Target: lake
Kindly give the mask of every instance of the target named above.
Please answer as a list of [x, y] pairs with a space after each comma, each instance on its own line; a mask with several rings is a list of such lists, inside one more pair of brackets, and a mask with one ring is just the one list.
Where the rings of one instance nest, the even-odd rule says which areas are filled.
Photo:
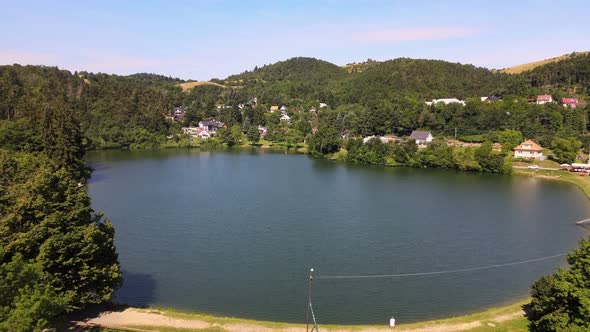
[[391, 168], [340, 163], [297, 155], [259, 151], [217, 152], [171, 150], [167, 151], [100, 151], [89, 154], [88, 162], [95, 170], [88, 186], [94, 208], [109, 217], [116, 228], [116, 243], [125, 281], [117, 296], [119, 302], [140, 306], [149, 305], [245, 318], [305, 323], [309, 269], [314, 267], [313, 306], [319, 324], [386, 324], [392, 315], [401, 323], [469, 313], [527, 298], [532, 282], [565, 262], [564, 256], [524, 264], [446, 274], [380, 278], [320, 279], [324, 276], [399, 274], [477, 268], [539, 258], [563, 253], [575, 247], [579, 239], [588, 233], [574, 221], [590, 217], [590, 204], [581, 191], [571, 184], [534, 178], [426, 169]]

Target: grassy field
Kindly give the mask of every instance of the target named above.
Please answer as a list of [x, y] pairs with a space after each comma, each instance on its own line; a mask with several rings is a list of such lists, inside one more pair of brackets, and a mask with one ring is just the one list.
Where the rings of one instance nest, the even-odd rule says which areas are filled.
[[187, 82], [179, 84], [183, 91], [185, 91], [185, 92], [195, 87], [205, 85], [211, 85], [224, 88], [227, 86], [225, 86], [217, 83], [205, 81], [194, 81], [192, 82]]
[[[534, 68], [548, 63], [557, 62], [566, 59], [572, 55], [570, 54], [560, 56], [539, 61], [514, 66], [505, 68], [498, 71], [503, 73], [514, 74], [520, 73], [525, 71], [534, 69]], [[575, 54], [585, 54], [590, 52], [579, 52]]]

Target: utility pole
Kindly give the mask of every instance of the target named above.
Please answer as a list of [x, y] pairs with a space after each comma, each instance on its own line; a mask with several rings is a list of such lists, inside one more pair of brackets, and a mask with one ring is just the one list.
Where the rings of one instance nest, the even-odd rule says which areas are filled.
[[313, 273], [313, 268], [311, 268], [310, 271], [309, 279], [308, 296], [307, 310], [306, 321], [306, 332], [309, 332], [309, 316], [311, 305], [311, 293], [312, 289]]

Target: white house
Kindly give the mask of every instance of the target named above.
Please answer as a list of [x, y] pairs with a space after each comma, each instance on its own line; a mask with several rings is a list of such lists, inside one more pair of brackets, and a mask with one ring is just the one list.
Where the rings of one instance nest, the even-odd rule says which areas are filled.
[[[392, 142], [398, 141], [402, 140], [398, 137], [392, 136], [380, 136], [378, 137], [381, 142], [386, 144]], [[373, 136], [368, 136], [363, 138], [363, 143], [365, 143], [365, 144], [377, 136], [371, 135]]]
[[291, 119], [287, 114], [283, 114], [280, 118], [281, 123], [282, 122], [285, 122], [290, 124], [291, 123]]
[[206, 129], [202, 129], [198, 132], [197, 137], [198, 137], [202, 139], [207, 139], [211, 137], [211, 135]]
[[553, 99], [551, 95], [538, 95], [536, 99], [536, 104], [538, 104], [540, 105], [553, 102]]
[[458, 98], [445, 98], [441, 99], [434, 99], [430, 102], [426, 102], [426, 103], [429, 107], [431, 105], [435, 105], [438, 103], [443, 103], [446, 105], [453, 103], [459, 103], [464, 106], [465, 106], [465, 101], [457, 99]]
[[430, 132], [426, 131], [412, 131], [411, 136], [410, 134], [410, 139], [414, 139], [417, 145], [426, 144], [432, 142], [433, 138], [432, 134]]
[[196, 127], [182, 127], [181, 130], [184, 133], [193, 136], [197, 135], [199, 131], [202, 128]]
[[319, 108], [325, 108], [329, 106], [325, 103], [319, 103]]
[[518, 146], [514, 148], [514, 158], [534, 159], [543, 160], [543, 148], [532, 140], [526, 140]]

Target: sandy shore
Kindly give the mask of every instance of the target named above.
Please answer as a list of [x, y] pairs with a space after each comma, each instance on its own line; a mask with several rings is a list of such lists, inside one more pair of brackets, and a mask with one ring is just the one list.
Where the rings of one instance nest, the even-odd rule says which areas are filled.
[[[117, 328], [131, 328], [137, 331], [158, 331], [158, 328], [168, 328], [198, 330], [214, 328], [227, 331], [244, 332], [301, 332], [306, 326], [299, 324], [291, 324], [260, 322], [236, 319], [220, 318], [217, 322], [209, 316], [207, 319], [186, 317], [177, 317], [162, 311], [128, 308], [122, 311], [114, 312], [103, 312], [97, 317], [81, 323], [81, 325]], [[503, 312], [480, 319], [475, 318], [467, 321], [437, 321], [398, 326], [395, 331], [427, 332], [425, 331], [436, 332], [465, 331], [484, 326], [492, 327], [499, 323], [523, 317], [524, 313], [522, 310], [515, 310], [507, 313]], [[342, 326], [321, 326], [321, 331], [338, 332], [385, 332], [391, 330], [386, 326]]]

